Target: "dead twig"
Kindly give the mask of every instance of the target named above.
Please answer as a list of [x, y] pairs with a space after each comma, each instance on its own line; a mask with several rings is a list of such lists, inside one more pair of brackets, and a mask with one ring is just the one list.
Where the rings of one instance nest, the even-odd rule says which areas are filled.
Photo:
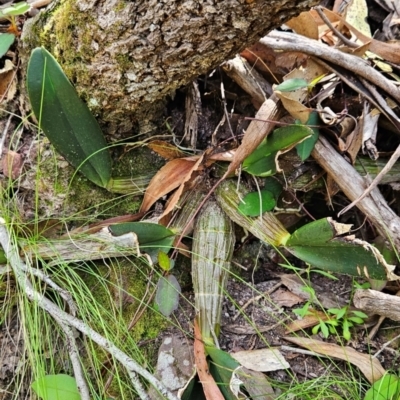
[[[329, 142], [325, 138], [320, 137], [312, 153], [313, 157], [332, 177], [347, 197], [352, 201], [362, 196], [366, 184], [366, 180], [360, 176], [358, 172], [338, 154]], [[388, 205], [386, 201], [378, 189], [374, 188], [371, 192], [357, 203], [357, 206], [377, 228], [384, 237], [390, 237], [396, 247], [400, 247], [400, 219]]]
[[[37, 291], [36, 291], [25, 270], [31, 268], [30, 265], [25, 263], [21, 260], [17, 246], [10, 239], [5, 220], [0, 218], [0, 243], [4, 250], [7, 259], [12, 268], [16, 278], [21, 288], [29, 300], [35, 302], [41, 308], [51, 315], [57, 322], [62, 324], [62, 328], [68, 327], [77, 329], [96, 343], [101, 347], [108, 352], [126, 368], [131, 379], [132, 384], [141, 399], [149, 400], [149, 397], [140, 380], [138, 375], [140, 375], [154, 386], [164, 396], [169, 400], [177, 400], [177, 397], [172, 393], [157, 379], [149, 372], [111, 342], [94, 330], [83, 321], [64, 311], [53, 302]], [[63, 332], [70, 334], [68, 328]], [[81, 391], [82, 397], [85, 396], [85, 392]]]
[[384, 91], [398, 102], [400, 102], [400, 89], [391, 81], [387, 79], [379, 72], [370, 66], [366, 61], [359, 57], [349, 54], [344, 53], [338, 50], [303, 36], [292, 33], [273, 31], [260, 40], [261, 43], [275, 50], [288, 51], [296, 51], [320, 58], [340, 66], [360, 76], [373, 83]]

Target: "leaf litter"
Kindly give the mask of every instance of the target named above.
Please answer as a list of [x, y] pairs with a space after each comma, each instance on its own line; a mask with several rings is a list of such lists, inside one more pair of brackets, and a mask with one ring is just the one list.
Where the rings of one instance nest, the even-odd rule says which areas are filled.
[[[272, 62], [281, 66], [275, 69], [287, 82], [300, 76], [309, 86], [296, 88], [292, 91], [278, 92], [262, 104], [248, 128], [240, 133], [241, 143], [236, 149], [224, 145], [212, 152], [206, 149], [200, 156], [187, 157], [178, 147], [162, 142], [153, 142], [148, 146], [169, 161], [157, 172], [147, 188], [140, 212], [148, 212], [155, 203], [163, 202], [165, 196], [175, 190], [163, 212], [163, 216], [175, 211], [183, 194], [189, 189], [195, 177], [203, 174], [206, 180], [211, 170], [215, 175], [214, 180], [240, 174], [240, 165], [262, 142], [274, 128], [285, 109], [293, 119], [305, 123], [316, 106], [312, 97], [320, 96], [321, 113], [332, 115], [334, 123], [320, 130], [338, 142], [343, 156], [354, 164], [363, 142], [365, 147], [363, 120], [369, 113], [365, 104], [361, 107], [354, 97], [363, 95], [367, 89], [370, 93], [366, 100], [381, 113], [398, 122], [396, 111], [392, 115], [385, 107], [393, 108], [389, 98], [377, 98], [364, 81], [364, 87], [355, 94], [345, 86], [347, 82], [341, 78], [340, 68], [346, 68], [349, 58], [337, 66], [330, 57], [321, 63], [315, 54], [300, 57], [293, 54], [306, 51], [308, 42], [296, 49], [295, 35], [289, 36], [276, 33], [242, 54], [249, 56], [248, 61], [264, 66], [260, 73], [272, 70], [265, 67], [272, 61], [264, 56], [277, 53], [263, 46], [277, 38], [282, 41], [287, 40], [286, 50], [292, 45], [292, 55], [282, 54]], [[350, 19], [351, 11], [345, 18], [326, 9], [318, 8], [302, 15], [288, 24], [295, 32], [315, 41], [314, 45], [317, 49], [322, 40], [331, 46], [341, 45], [340, 51], [359, 57], [365, 54], [378, 70], [390, 67], [385, 72], [395, 80], [399, 80], [391, 64], [399, 64], [400, 45], [398, 41], [387, 43], [373, 39], [365, 32], [365, 26], [359, 26], [356, 20]], [[241, 334], [228, 334], [222, 328], [221, 345], [225, 350], [234, 350], [238, 343], [245, 344], [246, 350], [256, 346], [266, 346], [261, 340], [253, 346], [245, 341], [260, 328], [265, 333], [274, 325], [278, 332], [267, 339], [270, 345], [281, 345], [285, 338], [279, 329], [284, 307], [287, 313], [299, 299], [288, 287], [290, 296], [285, 297], [282, 291], [270, 305], [262, 304], [268, 296], [260, 298], [261, 319], [253, 318], [256, 311], [252, 309], [252, 316], [255, 323], [252, 330], [243, 329]], [[340, 358], [357, 366], [371, 384], [383, 375], [384, 370], [377, 360], [371, 361], [370, 356], [346, 347], [313, 339], [291, 337], [290, 341], [323, 355]], [[259, 267], [252, 258], [249, 267], [259, 269], [269, 269], [269, 272], [258, 273], [259, 277], [253, 281], [254, 287], [273, 278], [278, 279], [282, 272], [281, 267], [272, 266], [269, 259], [283, 261], [280, 254], [269, 247], [269, 253], [259, 260]], [[398, 87], [380, 72], [370, 77], [360, 61], [359, 66], [351, 73], [364, 72], [363, 78], [379, 87], [394, 101], [399, 102]], [[278, 176], [286, 186], [284, 195], [295, 196], [301, 205], [306, 204], [312, 214], [320, 212], [316, 209], [323, 201], [324, 189], [319, 189], [318, 199], [308, 200], [305, 195], [291, 190], [290, 185], [297, 177], [282, 175]], [[377, 233], [395, 236], [399, 231], [396, 217], [390, 220], [383, 215], [382, 219], [389, 229], [386, 233], [383, 226], [361, 227], [363, 235], [371, 242]], [[195, 353], [197, 357], [198, 371], [201, 380], [209, 379], [207, 366], [199, 340], [195, 340]], [[356, 123], [350, 131], [351, 139], [343, 139], [337, 128], [347, 115]], [[330, 95], [322, 98], [312, 85], [313, 80], [326, 77], [324, 90]], [[235, 293], [234, 300], [243, 305], [245, 289], [235, 290], [235, 283], [230, 283], [227, 288]], [[221, 171], [213, 165], [218, 157], [231, 162]], [[230, 302], [226, 301], [223, 306], [225, 316], [236, 312]], [[328, 287], [335, 284], [328, 279], [319, 294], [322, 298], [329, 292]], [[392, 19], [383, 29], [388, 37], [391, 28], [396, 25], [393, 10]], [[349, 220], [353, 224], [361, 218], [362, 213], [353, 210]], [[380, 135], [368, 139], [376, 149], [380, 149]], [[214, 392], [206, 394], [206, 398], [219, 398], [218, 387], [210, 386]], [[345, 191], [349, 200], [355, 203], [361, 200], [358, 192], [352, 195]], [[271, 318], [269, 327], [257, 325], [267, 315]], [[362, 333], [355, 333], [355, 341], [360, 345], [364, 339]], [[342, 34], [356, 46], [350, 45], [344, 40], [341, 44], [338, 33]], [[345, 205], [344, 197], [338, 197], [339, 208]], [[290, 65], [291, 73], [285, 74], [282, 67]], [[375, 156], [390, 150], [383, 146], [383, 151], [375, 150]], [[292, 161], [300, 167], [303, 163], [294, 157]], [[267, 276], [275, 269], [277, 276]], [[243, 319], [238, 326], [247, 327]], [[398, 190], [393, 182], [390, 190]], [[396, 124], [387, 131], [396, 131]], [[243, 178], [249, 186], [252, 180]], [[305, 221], [309, 218], [303, 214], [301, 218]], [[359, 144], [351, 149], [352, 142]], [[393, 192], [388, 194], [395, 201]], [[360, 85], [357, 81], [352, 90]], [[346, 175], [338, 178], [345, 181]], [[379, 346], [380, 342], [374, 342], [374, 346]], [[252, 296], [252, 289], [246, 294]], [[364, 207], [363, 212], [370, 218]], [[321, 15], [328, 19], [329, 25]], [[241, 262], [246, 263], [246, 256]], [[246, 239], [255, 242], [254, 238]], [[20, 174], [13, 171], [9, 173]], [[292, 356], [289, 351], [288, 358]], [[209, 138], [202, 141], [208, 142]]]

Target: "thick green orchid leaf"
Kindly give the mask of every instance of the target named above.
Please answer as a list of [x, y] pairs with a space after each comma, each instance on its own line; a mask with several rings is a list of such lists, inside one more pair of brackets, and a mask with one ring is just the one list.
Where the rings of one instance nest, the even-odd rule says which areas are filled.
[[265, 177], [264, 189], [270, 191], [273, 195], [276, 201], [282, 192], [282, 184], [276, 179], [272, 177], [267, 177], [266, 179]]
[[80, 400], [81, 396], [79, 391], [77, 387], [76, 381], [73, 377], [63, 374], [56, 375], [47, 375], [40, 379], [32, 383], [32, 389], [41, 399], [46, 400]]
[[175, 233], [161, 225], [145, 222], [129, 222], [125, 223], [122, 223], [109, 226], [110, 232], [115, 236], [119, 236], [130, 232], [134, 232], [137, 235], [139, 243], [139, 248], [147, 253], [155, 254], [157, 260], [160, 249], [165, 253], [168, 253], [172, 246], [175, 237]]
[[276, 163], [276, 159], [277, 155], [285, 152], [291, 149], [295, 145], [313, 134], [313, 132], [310, 128], [303, 125], [291, 125], [276, 129], [263, 143], [258, 146], [256, 150], [245, 159], [243, 163], [243, 170], [255, 176], [269, 176], [275, 174], [277, 170]]
[[4, 33], [0, 34], [0, 58], [2, 58], [7, 52], [10, 47], [14, 42], [15, 38], [15, 35], [10, 33]]
[[265, 189], [258, 192], [252, 192], [246, 195], [242, 200], [239, 205], [238, 210], [244, 215], [248, 216], [253, 217], [261, 215], [265, 212], [270, 211], [274, 209], [276, 205], [276, 201], [274, 195], [271, 191]]
[[389, 267], [378, 250], [367, 243], [350, 236], [342, 237], [336, 237], [349, 232], [350, 226], [336, 223], [329, 218], [325, 218], [306, 225], [294, 232], [285, 244], [285, 248], [298, 258], [320, 269], [333, 272], [382, 280], [386, 279], [388, 268]]
[[33, 111], [43, 131], [59, 153], [63, 155], [74, 167], [79, 169], [87, 178], [99, 186], [106, 187], [110, 180], [111, 174], [111, 159], [104, 136], [97, 122], [86, 105], [78, 96], [74, 88], [65, 75], [60, 66], [52, 55], [43, 48], [36, 48], [32, 52], [27, 71], [27, 84], [28, 92]]
[[167, 277], [161, 276], [158, 282], [155, 300], [159, 308], [159, 310], [164, 316], [168, 317], [178, 308], [179, 302], [179, 297], [181, 292], [181, 288], [176, 278], [172, 275], [165, 276]]
[[310, 155], [319, 137], [319, 129], [317, 126], [319, 122], [319, 117], [317, 111], [312, 111], [307, 121], [306, 125], [309, 126], [313, 133], [310, 137], [307, 138], [296, 146], [297, 153], [299, 157], [300, 157], [302, 161], [306, 160]]
[[207, 353], [210, 357], [212, 361], [210, 364], [210, 371], [218, 385], [223, 395], [226, 400], [237, 400], [237, 398], [230, 389], [231, 379], [232, 381], [232, 375], [236, 368], [240, 367], [240, 364], [231, 356], [228, 353], [216, 348], [212, 346], [206, 346], [205, 348]]

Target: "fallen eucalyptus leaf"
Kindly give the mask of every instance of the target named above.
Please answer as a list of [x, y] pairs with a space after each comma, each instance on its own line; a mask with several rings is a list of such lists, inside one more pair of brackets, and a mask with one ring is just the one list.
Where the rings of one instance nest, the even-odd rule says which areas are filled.
[[325, 218], [320, 220], [314, 221], [302, 227], [294, 232], [286, 243], [285, 246], [292, 254], [315, 267], [325, 270], [355, 276], [363, 276], [369, 278], [383, 280], [386, 278], [388, 271], [393, 269], [394, 267], [387, 264], [378, 250], [366, 242], [362, 241], [351, 236], [341, 237], [336, 236], [348, 232], [351, 226], [337, 223], [330, 218]]

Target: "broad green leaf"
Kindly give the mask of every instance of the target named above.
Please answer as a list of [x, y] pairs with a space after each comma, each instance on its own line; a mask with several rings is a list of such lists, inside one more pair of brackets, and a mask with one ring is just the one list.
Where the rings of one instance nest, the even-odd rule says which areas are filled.
[[181, 292], [180, 286], [176, 278], [172, 275], [165, 276], [167, 277], [161, 276], [158, 282], [155, 300], [158, 306], [160, 311], [164, 316], [169, 317], [173, 311], [174, 311], [178, 308], [179, 300], [179, 296]]
[[276, 202], [273, 193], [267, 190], [262, 190], [259, 192], [253, 192], [246, 195], [242, 200], [237, 209], [244, 215], [253, 217], [258, 216], [262, 214], [267, 211], [271, 211], [276, 205]]
[[325, 218], [307, 224], [302, 227], [298, 229], [293, 233], [285, 245], [289, 246], [293, 246], [300, 245], [304, 246], [308, 245], [312, 246], [315, 245], [324, 244], [335, 237], [335, 230], [333, 225]]
[[160, 249], [166, 253], [171, 249], [175, 237], [175, 233], [161, 225], [145, 222], [128, 222], [126, 223], [116, 224], [109, 227], [111, 233], [115, 236], [119, 236], [130, 232], [134, 232], [137, 235], [140, 249], [148, 253], [149, 253], [153, 250], [152, 254], [155, 254], [156, 258]]
[[276, 179], [272, 177], [266, 177], [265, 180], [264, 189], [270, 191], [273, 195], [275, 199], [279, 199], [278, 198], [282, 191], [282, 184]]
[[7, 52], [10, 47], [13, 43], [15, 39], [15, 35], [10, 33], [4, 33], [0, 34], [0, 58], [2, 58]]
[[194, 375], [189, 381], [184, 389], [184, 391], [181, 395], [181, 400], [206, 400], [202, 386], [197, 376], [198, 375]]
[[312, 130], [313, 134], [308, 138], [307, 138], [296, 146], [297, 153], [299, 157], [300, 157], [302, 161], [306, 160], [310, 155], [319, 137], [319, 128], [316, 127], [319, 122], [318, 112], [312, 111], [310, 115], [308, 120], [306, 124], [307, 126], [311, 125], [310, 129]]
[[333, 272], [347, 274], [354, 276], [362, 276], [374, 279], [386, 279], [386, 268], [377, 258], [373, 252], [377, 250], [367, 246], [365, 242], [356, 241], [349, 237], [345, 238], [336, 238], [337, 233], [336, 228], [344, 224], [336, 224], [329, 219], [325, 218], [306, 225], [294, 232], [285, 244], [285, 248], [298, 258], [318, 268]]
[[81, 398], [80, 394], [77, 387], [75, 379], [73, 377], [63, 374], [56, 375], [47, 375], [40, 379], [32, 383], [32, 388], [37, 395], [44, 400], [80, 400]]
[[161, 251], [159, 251], [158, 254], [158, 263], [161, 268], [165, 271], [169, 271], [171, 268], [171, 261], [167, 254], [165, 252]]
[[2, 9], [0, 9], [0, 17], [12, 16], [16, 16], [21, 15], [28, 11], [30, 9], [30, 5], [26, 2], [20, 2], [11, 5]]
[[283, 153], [288, 150], [297, 143], [298, 143], [314, 133], [310, 128], [303, 125], [289, 125], [275, 130], [265, 141], [258, 146], [256, 150], [245, 159], [243, 163], [243, 169], [250, 174], [257, 176], [268, 176], [276, 173], [276, 157], [278, 153]]
[[111, 178], [111, 159], [104, 136], [97, 122], [86, 105], [79, 97], [54, 57], [45, 48], [37, 48], [32, 51], [27, 72], [27, 84], [28, 92], [33, 111], [43, 131], [59, 153], [63, 155], [74, 167], [79, 169], [87, 178], [99, 186], [106, 187]]
[[210, 371], [218, 385], [226, 400], [238, 400], [234, 395], [230, 389], [230, 384], [232, 377], [232, 372], [241, 365], [227, 353], [215, 347], [211, 346], [205, 346], [206, 352], [210, 357], [212, 361], [210, 365]]
[[372, 386], [367, 392], [363, 400], [398, 400], [400, 393], [400, 383], [399, 379], [395, 374], [386, 374], [372, 385]]
[[287, 92], [294, 91], [300, 89], [309, 87], [308, 86], [308, 84], [306, 80], [298, 78], [292, 78], [294, 79], [289, 79], [285, 81], [279, 85], [275, 87], [275, 91], [276, 90], [283, 92]]

